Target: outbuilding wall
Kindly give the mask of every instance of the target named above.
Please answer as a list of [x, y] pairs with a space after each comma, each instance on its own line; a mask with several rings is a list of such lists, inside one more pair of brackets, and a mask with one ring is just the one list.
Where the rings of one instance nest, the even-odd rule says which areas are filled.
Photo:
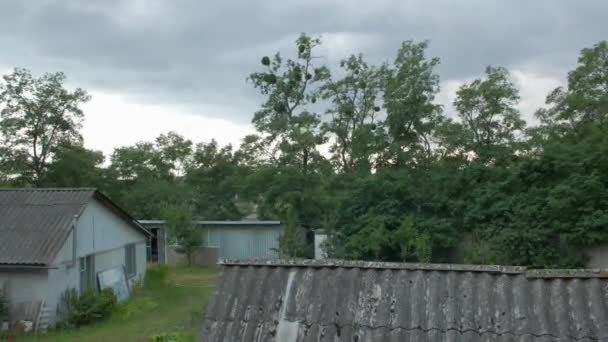
[[27, 320], [33, 320], [37, 315], [42, 299], [46, 298], [48, 289], [47, 276], [47, 269], [9, 269], [0, 269], [0, 290], [5, 291], [10, 315], [12, 319], [18, 320], [22, 319]]
[[76, 226], [76, 259], [74, 263], [73, 254], [74, 232], [70, 233], [65, 243], [56, 258], [53, 267], [48, 273], [48, 288], [46, 301], [53, 314], [52, 322], [56, 321], [55, 313], [62, 294], [66, 289], [73, 288], [80, 290], [79, 258], [94, 254], [95, 274], [113, 267], [125, 265], [125, 246], [129, 244], [135, 244], [136, 254], [136, 274], [129, 279], [130, 284], [143, 281], [146, 268], [146, 236], [135, 229], [105, 206], [93, 199], [87, 206], [78, 220]]

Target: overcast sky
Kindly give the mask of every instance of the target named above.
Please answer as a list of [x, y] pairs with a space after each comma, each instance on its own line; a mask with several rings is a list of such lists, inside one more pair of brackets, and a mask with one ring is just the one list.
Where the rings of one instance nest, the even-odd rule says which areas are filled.
[[546, 93], [564, 82], [567, 71], [573, 68], [580, 50], [608, 37], [608, 1], [512, 0], [391, 1], [317, 0], [298, 1], [276, 0], [255, 1], [161, 0], [47, 1], [0, 0], [0, 73], [6, 74], [15, 66], [29, 68], [35, 73], [63, 71], [68, 75], [70, 86], [84, 87], [93, 95], [93, 100], [84, 107], [86, 114], [83, 131], [86, 146], [110, 153], [114, 147], [152, 139], [161, 133], [173, 130], [197, 142], [215, 140], [237, 145], [243, 136], [253, 131], [249, 121], [262, 99], [244, 79], [249, 73], [258, 69], [261, 56], [292, 49], [295, 38], [302, 32], [322, 36], [324, 43], [321, 53], [331, 66], [348, 54], [361, 52], [372, 62], [390, 61], [402, 40], [431, 40], [430, 54], [442, 59], [438, 71], [442, 80], [442, 92], [438, 99], [451, 112], [449, 105], [459, 84], [480, 76], [487, 64], [508, 66], [521, 90], [522, 101], [519, 107], [527, 118], [543, 103]]

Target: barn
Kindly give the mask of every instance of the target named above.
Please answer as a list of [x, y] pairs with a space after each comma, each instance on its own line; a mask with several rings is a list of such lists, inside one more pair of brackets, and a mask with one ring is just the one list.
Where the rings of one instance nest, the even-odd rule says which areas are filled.
[[143, 280], [146, 266], [146, 244], [149, 232], [103, 194], [93, 189], [0, 189], [0, 288], [8, 299], [10, 319], [32, 321], [40, 330], [57, 321], [57, 310], [62, 292], [73, 287], [81, 292], [91, 288], [97, 289], [98, 274], [103, 271], [122, 268], [129, 285]]

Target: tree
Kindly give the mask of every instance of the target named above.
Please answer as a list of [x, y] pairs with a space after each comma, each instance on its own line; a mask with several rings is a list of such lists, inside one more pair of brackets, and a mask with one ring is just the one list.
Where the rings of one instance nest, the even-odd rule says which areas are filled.
[[40, 185], [47, 187], [86, 187], [105, 188], [104, 179], [105, 181], [105, 171], [102, 167], [104, 157], [102, 152], [89, 150], [79, 145], [62, 145], [57, 147], [53, 160], [48, 166], [48, 170], [44, 179]]
[[184, 204], [169, 204], [163, 208], [162, 215], [169, 238], [177, 243], [177, 251], [186, 255], [187, 261], [189, 266], [192, 265], [194, 253], [202, 245], [202, 231], [194, 224], [190, 208]]
[[377, 98], [380, 92], [383, 73], [383, 69], [371, 66], [364, 62], [362, 55], [353, 55], [346, 59], [341, 61], [340, 65], [345, 73], [344, 77], [335, 81], [330, 79], [320, 88], [322, 98], [331, 102], [331, 107], [325, 112], [331, 116], [331, 120], [323, 125], [325, 131], [334, 135], [334, 141], [330, 149], [333, 161], [338, 169], [347, 173], [356, 169], [365, 172], [371, 172], [373, 158], [377, 145], [377, 135], [375, 131], [378, 125], [377, 118], [380, 107]]
[[3, 107], [0, 111], [0, 160], [0, 164], [3, 168], [5, 174], [16, 175], [28, 184], [39, 185], [43, 180], [49, 163], [52, 159], [58, 145], [79, 143], [82, 139], [78, 132], [83, 116], [80, 106], [89, 100], [90, 96], [83, 90], [79, 88], [71, 91], [64, 87], [66, 76], [62, 73], [48, 73], [38, 78], [34, 78], [28, 70], [16, 68], [12, 74], [3, 76], [3, 82], [0, 86], [0, 103]]
[[111, 157], [111, 162], [105, 173], [110, 181], [107, 184], [107, 191], [113, 200], [131, 212], [135, 217], [151, 219], [159, 218], [164, 203], [180, 203], [191, 198], [191, 190], [184, 186], [183, 180], [185, 169], [192, 156], [192, 142], [170, 131], [167, 135], [161, 135], [152, 142], [141, 142], [134, 145], [122, 147], [115, 149]]
[[[260, 217], [276, 217], [285, 219], [286, 211], [275, 204], [282, 203], [290, 204], [298, 214], [300, 224], [306, 229], [311, 229], [315, 223], [315, 216], [310, 208], [317, 208], [316, 199], [318, 198], [321, 175], [330, 169], [330, 165], [318, 150], [318, 146], [326, 142], [325, 134], [320, 128], [320, 117], [313, 109], [318, 97], [318, 87], [329, 78], [329, 72], [326, 67], [317, 63], [319, 59], [313, 53], [321, 43], [320, 39], [302, 34], [296, 41], [296, 59], [285, 59], [278, 53], [272, 58], [266, 56], [261, 59], [263, 71], [252, 73], [248, 78], [266, 99], [252, 120], [259, 133], [256, 137], [248, 137], [243, 147], [263, 158], [264, 162], [248, 160], [248, 164], [256, 166], [261, 172], [251, 178], [252, 189], [246, 190], [259, 201]], [[275, 178], [267, 177], [274, 173]], [[259, 190], [257, 194], [253, 194], [254, 190]]]
[[279, 240], [280, 252], [281, 257], [286, 258], [301, 258], [307, 256], [308, 252], [305, 233], [303, 231], [298, 222], [298, 215], [291, 207], [287, 209], [287, 219], [285, 223], [285, 229]]
[[386, 125], [391, 140], [387, 158], [389, 163], [399, 165], [429, 157], [432, 151], [431, 137], [435, 127], [443, 118], [441, 107], [433, 103], [435, 96], [439, 91], [439, 77], [433, 69], [440, 63], [438, 58], [427, 59], [425, 53], [428, 46], [428, 42], [415, 43], [411, 41], [405, 41], [401, 46], [394, 61], [393, 67], [389, 69], [384, 88], [384, 106], [386, 110]]
[[156, 138], [156, 150], [158, 151], [159, 157], [165, 165], [169, 165], [169, 171], [176, 177], [181, 177], [185, 175], [185, 170], [190, 162], [193, 151], [193, 142], [172, 131], [166, 134], [162, 134]]
[[517, 150], [518, 135], [522, 134], [525, 126], [525, 121], [521, 119], [521, 113], [515, 108], [519, 100], [518, 90], [510, 80], [509, 72], [506, 68], [489, 66], [485, 69], [485, 79], [477, 79], [468, 84], [464, 84], [457, 92], [454, 104], [460, 118], [465, 144], [464, 149], [468, 152], [473, 152], [476, 158], [483, 162], [495, 161], [510, 155]]
[[608, 121], [608, 41], [601, 41], [592, 47], [583, 49], [579, 58], [577, 67], [568, 73], [568, 83], [566, 91], [561, 87], [556, 88], [547, 98], [546, 103], [551, 107], [539, 110], [536, 115], [544, 125], [566, 129], [576, 128], [580, 124], [597, 123], [605, 126]]
[[238, 156], [234, 155], [231, 145], [220, 147], [216, 141], [212, 140], [209, 144], [198, 143], [186, 171], [185, 182], [192, 192], [194, 206], [198, 217], [210, 220], [238, 220], [248, 213], [241, 213], [238, 206], [240, 187], [239, 179], [246, 177], [247, 171], [239, 166]]
[[317, 94], [315, 87], [329, 78], [329, 70], [324, 66], [315, 64], [317, 59], [313, 54], [315, 48], [321, 44], [320, 40], [303, 34], [296, 40], [297, 58], [284, 60], [278, 52], [272, 59], [266, 56], [261, 59], [265, 71], [252, 73], [248, 78], [266, 99], [260, 110], [255, 113], [252, 121], [257, 130], [263, 134], [267, 146], [274, 149], [278, 156], [272, 156], [284, 164], [298, 167], [303, 173], [307, 173], [316, 159], [321, 158], [315, 147], [325, 142], [324, 136], [319, 128], [320, 122], [319, 115], [313, 111], [306, 108], [308, 104], [316, 103]]

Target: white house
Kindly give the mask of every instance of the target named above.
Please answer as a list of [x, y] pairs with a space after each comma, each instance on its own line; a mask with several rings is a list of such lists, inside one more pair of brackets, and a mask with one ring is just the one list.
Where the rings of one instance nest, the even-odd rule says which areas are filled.
[[82, 292], [89, 288], [97, 289], [97, 273], [119, 266], [123, 266], [129, 283], [143, 281], [146, 265], [146, 241], [150, 233], [135, 221], [132, 217], [95, 189], [0, 189], [0, 287], [7, 297], [12, 320], [21, 319], [31, 321], [40, 328], [57, 320], [57, 309], [62, 293], [67, 289], [74, 288]]

